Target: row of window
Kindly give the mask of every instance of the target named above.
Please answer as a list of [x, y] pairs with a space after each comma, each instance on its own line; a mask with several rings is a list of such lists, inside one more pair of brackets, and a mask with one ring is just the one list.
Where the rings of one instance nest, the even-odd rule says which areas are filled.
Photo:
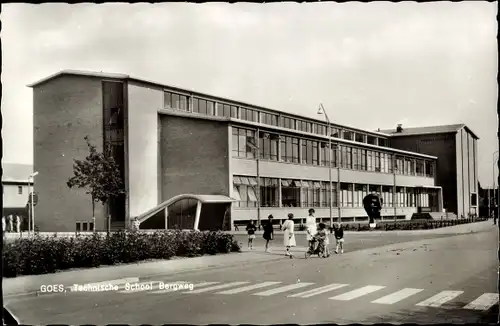
[[76, 230], [77, 232], [84, 231], [93, 231], [94, 229], [94, 223], [90, 221], [77, 221], [76, 224]]
[[[232, 149], [233, 157], [247, 158], [254, 159], [259, 151], [260, 159], [312, 165], [328, 166], [329, 159], [328, 150], [328, 142], [318, 141], [271, 133], [261, 132], [258, 136], [258, 147], [256, 140], [256, 131], [237, 127], [232, 127]], [[394, 173], [407, 175], [435, 177], [435, 161], [419, 159], [393, 154], [359, 148], [353, 146], [333, 144], [330, 154], [332, 167], [340, 167], [344, 169], [388, 173]]]
[[[258, 187], [257, 177], [233, 176], [233, 197], [237, 200], [235, 207], [257, 207], [260, 201], [260, 207], [330, 207], [330, 183], [325, 181], [292, 180], [272, 178], [260, 178], [260, 187]], [[345, 183], [341, 183], [339, 191], [336, 183], [332, 183], [332, 207], [338, 207], [340, 202], [340, 207], [354, 207], [359, 208], [363, 207], [363, 198], [370, 192], [374, 191], [380, 193], [385, 207], [437, 207], [437, 191], [426, 189], [418, 189], [410, 187], [396, 187], [396, 196], [393, 197], [393, 186], [372, 185]], [[281, 203], [279, 203], [279, 194], [281, 190]]]
[[[192, 97], [192, 111], [196, 113], [234, 118], [254, 122], [258, 122], [269, 125], [295, 130], [312, 133], [325, 136], [328, 135], [328, 126], [323, 124], [310, 122], [303, 120], [270, 113], [261, 112], [257, 110], [253, 109], [226, 104], [200, 98]], [[388, 147], [388, 140], [385, 138], [377, 137], [359, 132], [350, 131], [335, 127], [331, 127], [331, 136], [348, 140], [382, 146]], [[189, 96], [178, 94], [172, 92], [164, 91], [164, 108], [189, 111]]]

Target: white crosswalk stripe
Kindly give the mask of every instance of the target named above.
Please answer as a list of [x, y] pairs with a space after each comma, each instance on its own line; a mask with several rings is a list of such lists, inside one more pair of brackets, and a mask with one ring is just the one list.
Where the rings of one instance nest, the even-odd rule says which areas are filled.
[[476, 299], [465, 306], [464, 309], [479, 310], [487, 310], [497, 303], [499, 300], [499, 294], [497, 293], [485, 293]]
[[372, 301], [372, 303], [385, 304], [393, 304], [403, 300], [424, 290], [423, 289], [407, 288], [406, 288], [401, 290], [380, 298], [376, 300]]
[[[204, 282], [196, 283], [182, 282], [182, 284], [193, 284], [193, 288], [199, 288], [211, 285], [219, 284], [221, 282]], [[163, 294], [167, 293], [178, 292], [179, 290], [180, 289], [176, 290], [176, 289], [169, 286], [169, 288], [167, 288], [160, 290], [156, 291], [152, 291], [151, 293], [156, 294]], [[179, 283], [181, 282], [176, 282], [172, 283], [168, 283], [170, 284], [174, 284]], [[185, 288], [181, 289], [184, 290], [184, 289]]]
[[229, 290], [228, 290], [216, 293], [219, 294], [227, 294], [225, 295], [231, 294], [235, 294], [249, 291], [262, 288], [264, 287], [268, 287], [274, 285], [280, 284], [282, 282], [264, 282], [262, 283], [256, 284]]
[[307, 291], [287, 296], [290, 298], [307, 298], [324, 293], [338, 289], [349, 285], [347, 284], [332, 284], [325, 286]]
[[465, 291], [442, 291], [436, 295], [417, 304], [415, 305], [419, 306], [434, 307], [438, 307], [449, 301], [450, 301], [462, 294]]
[[210, 291], [223, 289], [232, 287], [247, 284], [251, 282], [234, 282], [230, 283], [213, 286], [206, 288], [194, 290], [192, 291], [184, 292], [182, 293], [196, 294]]
[[361, 296], [369, 294], [382, 289], [386, 287], [384, 286], [376, 286], [370, 285], [339, 295], [328, 299], [334, 300], [347, 301], [361, 297]]
[[285, 286], [270, 290], [258, 293], [253, 294], [253, 295], [260, 296], [269, 296], [285, 292], [304, 287], [314, 284], [315, 283], [311, 283], [301, 282]]

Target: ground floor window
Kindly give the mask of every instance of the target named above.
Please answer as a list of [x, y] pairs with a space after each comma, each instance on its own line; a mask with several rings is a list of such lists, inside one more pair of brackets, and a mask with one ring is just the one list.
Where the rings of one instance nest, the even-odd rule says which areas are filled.
[[300, 181], [281, 179], [281, 184], [282, 207], [300, 207], [301, 197], [301, 186], [302, 186]]
[[260, 178], [260, 203], [261, 207], [279, 207], [279, 195], [278, 191], [279, 191], [278, 178]]
[[242, 176], [233, 176], [233, 195], [236, 200], [239, 200], [235, 204], [236, 207], [248, 207], [253, 208], [257, 207], [258, 203], [256, 192], [257, 181], [256, 177]]

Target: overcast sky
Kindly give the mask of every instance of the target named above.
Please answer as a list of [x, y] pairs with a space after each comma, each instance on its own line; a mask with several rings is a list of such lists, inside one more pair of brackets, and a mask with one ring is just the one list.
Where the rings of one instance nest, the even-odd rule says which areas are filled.
[[318, 104], [322, 102], [334, 122], [371, 130], [393, 128], [400, 122], [406, 127], [460, 123], [466, 123], [479, 137], [479, 175], [482, 186], [492, 185], [492, 153], [498, 149], [496, 104], [497, 100], [497, 3], [470, 2], [401, 3], [380, 2], [364, 3], [321, 3], [307, 4], [287, 3], [265, 4], [191, 4], [179, 3], [157, 4], [82, 4], [2, 5], [2, 98], [4, 161], [32, 164], [32, 90], [25, 85], [63, 69], [78, 69], [121, 73], [316, 118]]

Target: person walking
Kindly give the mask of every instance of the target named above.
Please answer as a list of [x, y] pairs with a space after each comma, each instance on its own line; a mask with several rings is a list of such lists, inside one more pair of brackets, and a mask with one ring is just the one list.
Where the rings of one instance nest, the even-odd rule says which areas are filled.
[[250, 220], [249, 224], [247, 225], [246, 230], [248, 234], [248, 248], [249, 250], [253, 250], [253, 241], [255, 238], [255, 232], [257, 228], [253, 220]]
[[296, 246], [296, 242], [294, 232], [295, 225], [293, 220], [294, 216], [292, 213], [288, 213], [288, 218], [289, 219], [284, 222], [282, 227], [284, 231], [284, 241], [285, 251], [286, 249], [285, 255], [290, 257], [291, 260], [293, 256], [293, 255], [290, 250], [291, 247], [295, 247]]
[[16, 215], [15, 220], [16, 224], [15, 222], [16, 228], [16, 232], [19, 233], [21, 232], [21, 221], [22, 223], [20, 216], [18, 215]]
[[5, 236], [6, 228], [6, 219], [4, 215], [2, 218], [2, 224], [3, 236]]
[[340, 252], [342, 255], [344, 250], [343, 244], [344, 246], [344, 232], [343, 227], [341, 223], [337, 223], [335, 227], [334, 231], [336, 242], [336, 248], [335, 253], [338, 254], [340, 250]]
[[308, 210], [309, 215], [306, 219], [306, 234], [307, 240], [309, 244], [309, 247], [311, 247], [313, 239], [316, 234], [317, 230], [316, 219], [314, 215], [316, 211], [312, 208]]
[[273, 221], [273, 216], [269, 214], [267, 223], [264, 224], [263, 227], [264, 230], [263, 237], [266, 241], [265, 248], [265, 252], [270, 252], [270, 240], [271, 242], [274, 238], [274, 234]]

